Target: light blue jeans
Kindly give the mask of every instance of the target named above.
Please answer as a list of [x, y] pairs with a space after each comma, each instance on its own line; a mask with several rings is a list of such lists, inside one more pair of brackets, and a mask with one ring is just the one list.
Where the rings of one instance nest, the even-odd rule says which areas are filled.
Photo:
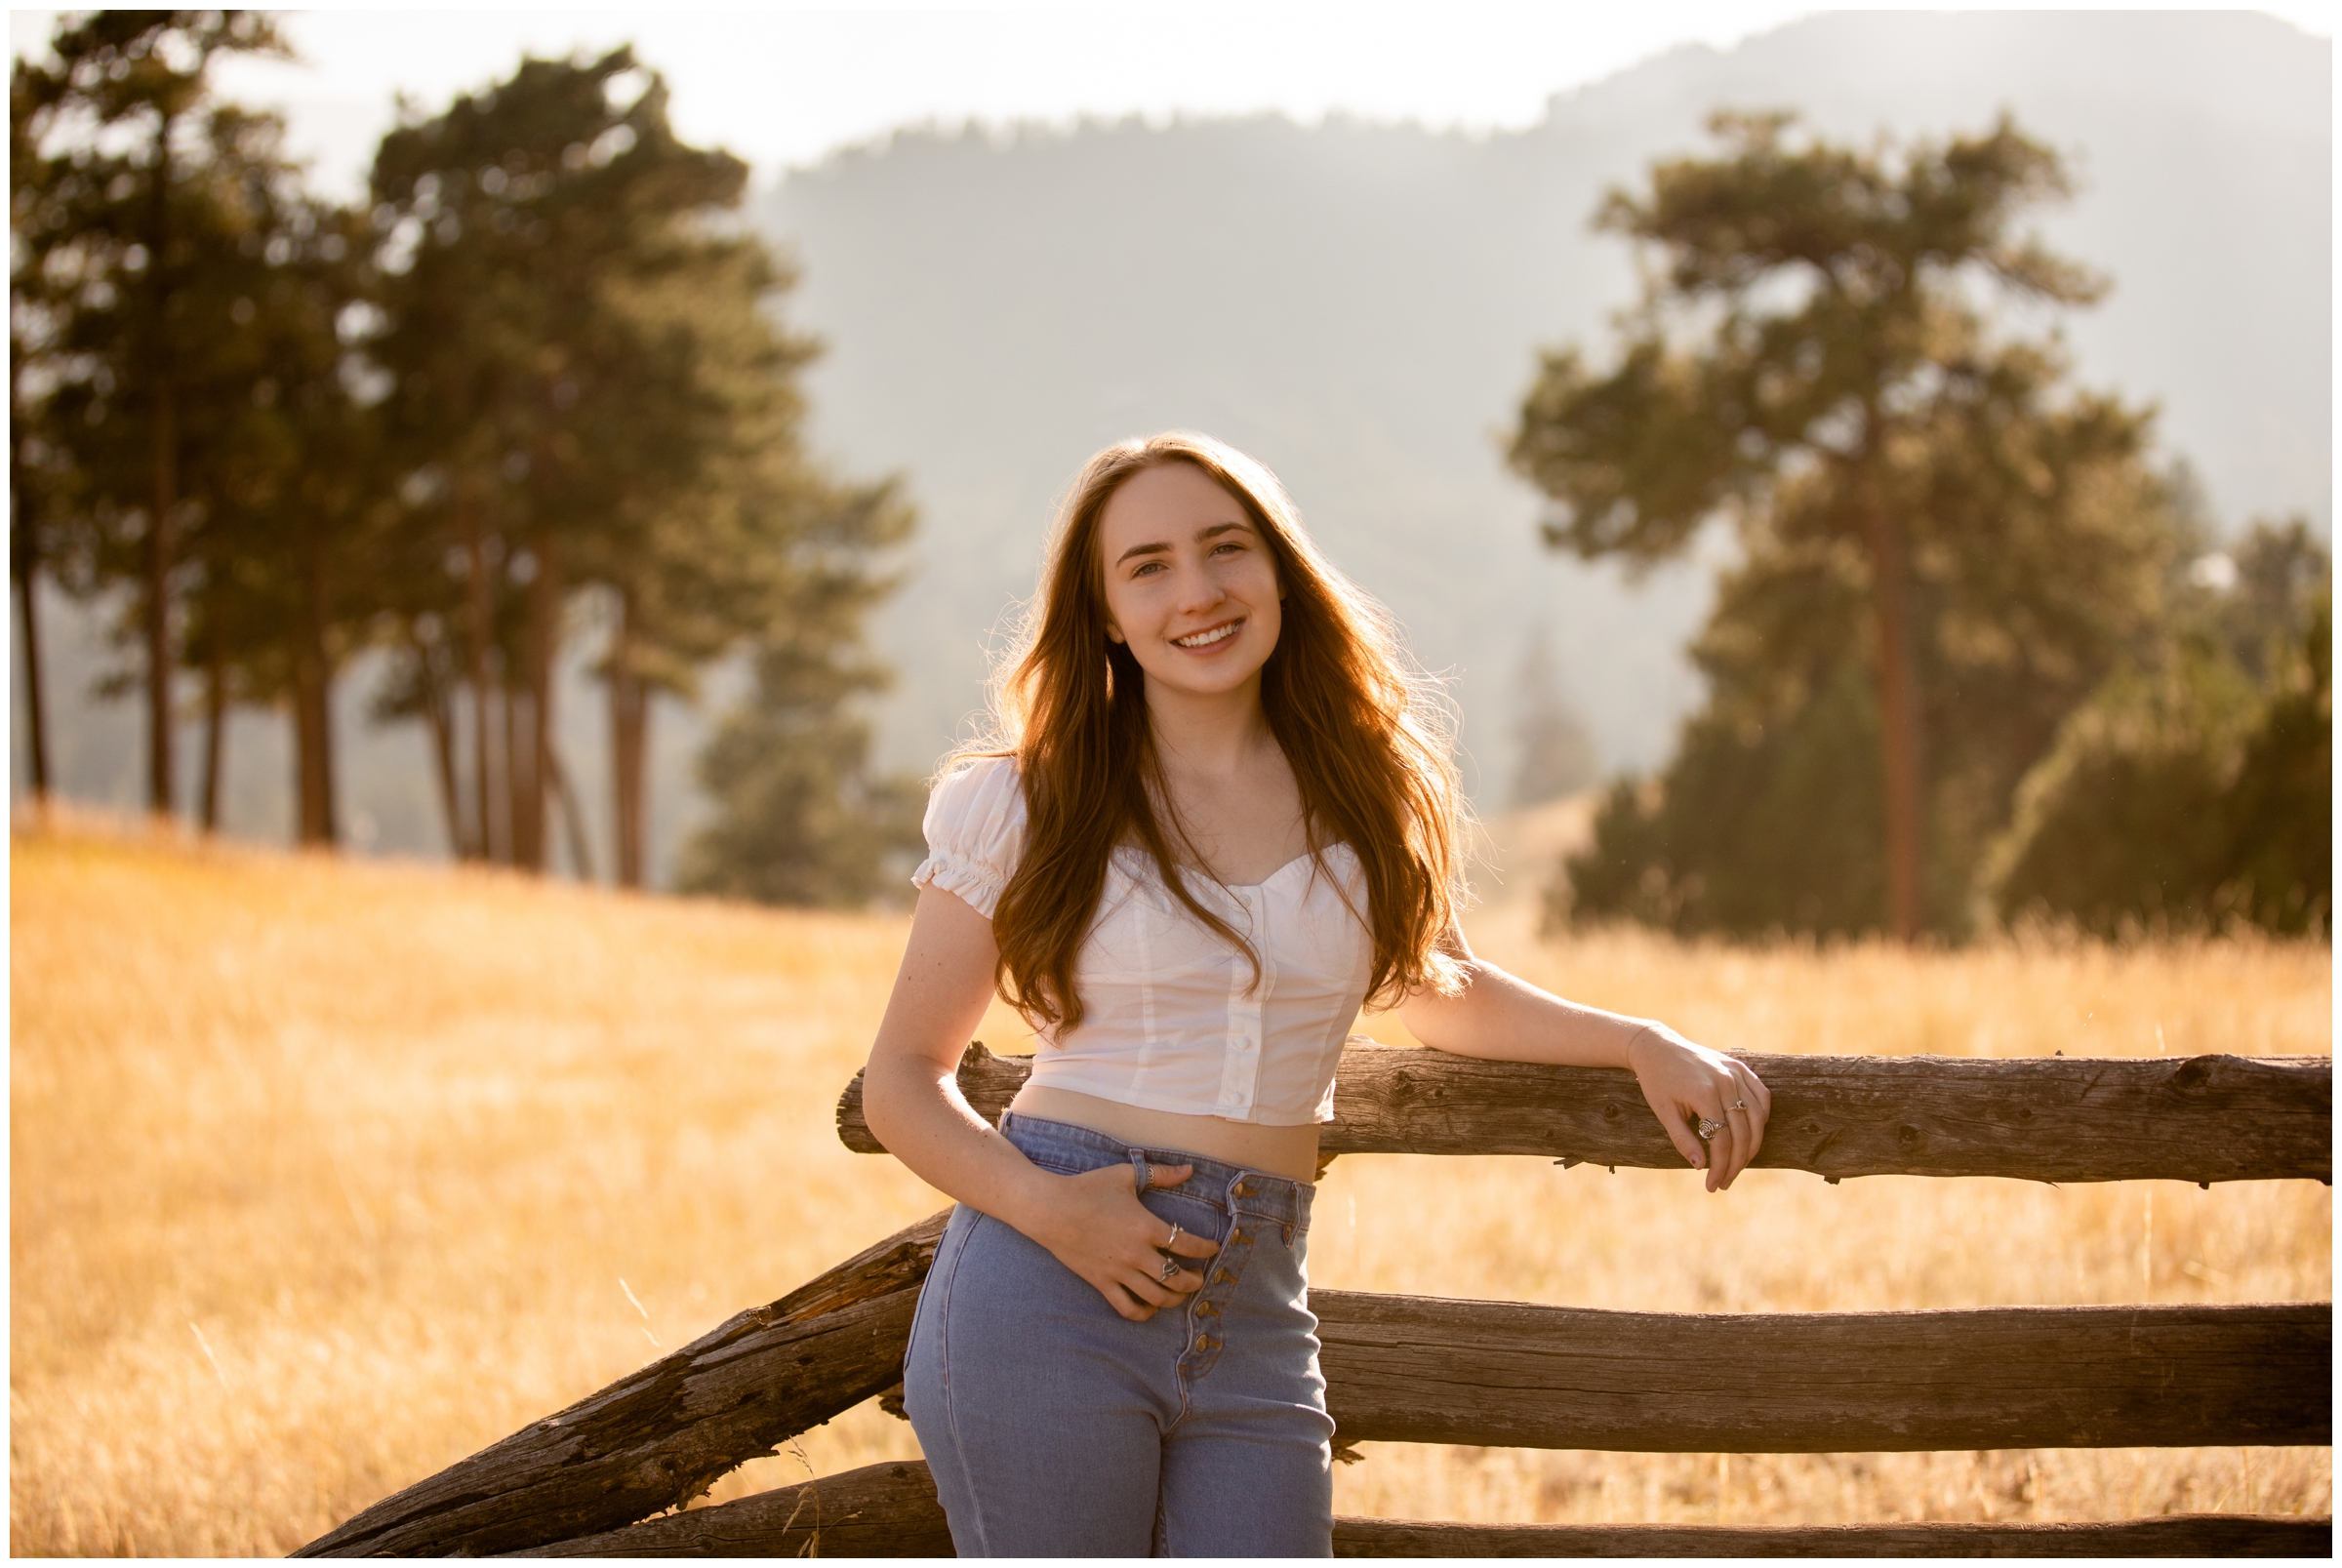
[[[959, 1556], [1330, 1556], [1330, 1439], [1314, 1317], [1307, 1307], [1305, 1263], [1312, 1186], [1176, 1150], [1135, 1147], [1088, 1128], [1007, 1112], [1000, 1131], [1037, 1166], [1067, 1174], [1127, 1163], [1148, 1209], [1221, 1248], [1203, 1266], [1205, 1286], [1143, 1323], [1121, 1318], [1091, 1286], [1012, 1226], [962, 1205], [953, 1212], [920, 1296], [906, 1361], [905, 1405], [930, 1466]], [[1147, 1187], [1149, 1165], [1192, 1163], [1194, 1172], [1177, 1188]]]

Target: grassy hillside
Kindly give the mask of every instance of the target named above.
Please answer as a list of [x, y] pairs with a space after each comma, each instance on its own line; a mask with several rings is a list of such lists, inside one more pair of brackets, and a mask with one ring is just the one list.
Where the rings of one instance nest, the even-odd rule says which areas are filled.
[[[492, 874], [306, 860], [153, 841], [69, 825], [14, 838], [12, 876], [11, 1548], [18, 1553], [276, 1553], [942, 1204], [892, 1161], [843, 1152], [830, 1113], [878, 1019], [904, 933], [900, 918], [811, 915], [616, 895]], [[1312, 1270], [1325, 1285], [1644, 1308], [1739, 1310], [2062, 1303], [2324, 1299], [2330, 1292], [2330, 1195], [2304, 1184], [2088, 1188], [1756, 1173], [1716, 1200], [1676, 1173], [1561, 1171], [1540, 1160], [1375, 1157], [1338, 1161], [1321, 1193]], [[1619, 934], [1538, 947], [1518, 898], [1490, 905], [1472, 931], [1492, 956], [1592, 1001], [1668, 1017], [1710, 1043], [1755, 1049], [1990, 1054], [2322, 1053], [2330, 1049], [2330, 954], [2324, 947], [2209, 944], [2124, 950], [2039, 942], [1946, 955], [1866, 947], [1729, 950]], [[2203, 1508], [2330, 1510], [2329, 1454], [2293, 1450], [1762, 1457], [1604, 1455], [1375, 1446], [1337, 1478], [1342, 1511], [1453, 1518], [1789, 1521], [1944, 1517], [2088, 1518]], [[866, 1406], [725, 1481], [720, 1497], [917, 1450], [908, 1427]], [[1022, 1030], [995, 1017], [985, 1037], [1016, 1050]]]

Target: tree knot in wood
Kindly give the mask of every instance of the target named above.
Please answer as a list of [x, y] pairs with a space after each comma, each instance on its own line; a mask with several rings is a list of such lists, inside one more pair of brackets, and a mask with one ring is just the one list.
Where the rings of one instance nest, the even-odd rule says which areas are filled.
[[1895, 1138], [1898, 1147], [1907, 1153], [1918, 1150], [1924, 1142], [1924, 1136], [1918, 1128], [1908, 1124], [1898, 1126], [1895, 1132]]
[[2168, 1080], [2170, 1088], [2182, 1091], [2192, 1091], [2205, 1086], [2212, 1077], [2221, 1059], [2215, 1056], [2200, 1056], [2183, 1061]]

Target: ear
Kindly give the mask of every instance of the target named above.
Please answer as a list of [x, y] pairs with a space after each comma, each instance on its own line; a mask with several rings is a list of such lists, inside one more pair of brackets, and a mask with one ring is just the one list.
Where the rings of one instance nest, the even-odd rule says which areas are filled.
[[1126, 639], [1114, 623], [1110, 619], [1107, 623], [1106, 634], [1110, 641], [1118, 644], [1125, 643]]

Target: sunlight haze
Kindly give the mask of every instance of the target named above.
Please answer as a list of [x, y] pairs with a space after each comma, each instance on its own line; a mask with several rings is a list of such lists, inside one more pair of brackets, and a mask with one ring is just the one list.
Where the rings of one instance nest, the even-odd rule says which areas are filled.
[[[1474, 131], [1525, 128], [1542, 117], [1547, 100], [1687, 44], [1725, 49], [1818, 9], [1778, 0], [1605, 8], [1506, 5], [1337, 8], [1312, 6], [787, 7], [756, 11], [515, 9], [448, 12], [336, 9], [285, 13], [284, 28], [302, 62], [225, 61], [218, 74], [224, 95], [284, 111], [291, 144], [327, 188], [354, 194], [401, 92], [428, 110], [505, 74], [519, 52], [555, 58], [634, 43], [640, 59], [667, 78], [675, 126], [690, 140], [730, 149], [753, 165], [759, 184], [904, 125], [1222, 116], [1276, 111], [1308, 125], [1332, 114]], [[12, 11], [12, 52], [43, 45], [57, 12]], [[2329, 7], [2298, 5], [2263, 8], [2314, 33], [2330, 37]]]

